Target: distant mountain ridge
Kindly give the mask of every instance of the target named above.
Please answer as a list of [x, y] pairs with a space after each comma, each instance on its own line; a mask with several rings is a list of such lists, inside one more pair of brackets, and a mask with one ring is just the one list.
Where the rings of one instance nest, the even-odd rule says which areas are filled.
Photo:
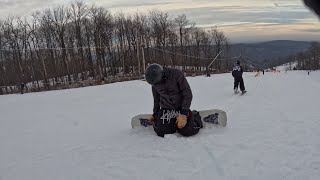
[[249, 44], [243, 43], [235, 44], [231, 45], [230, 50], [231, 56], [236, 56], [240, 54], [244, 57], [243, 58], [258, 64], [271, 63], [279, 58], [284, 58], [306, 50], [310, 47], [311, 43], [312, 42], [302, 41], [280, 40], [276, 40], [274, 41], [270, 41], [259, 43], [247, 43]]

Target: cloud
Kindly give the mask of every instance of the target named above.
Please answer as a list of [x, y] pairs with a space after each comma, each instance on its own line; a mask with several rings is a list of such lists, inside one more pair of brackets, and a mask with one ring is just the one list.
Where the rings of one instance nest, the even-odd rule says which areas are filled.
[[304, 29], [299, 31], [309, 32], [316, 33], [320, 33], [320, 29], [312, 28], [308, 29]]
[[296, 22], [300, 19], [305, 19], [315, 17], [307, 11], [301, 11], [289, 9], [285, 9], [281, 11], [276, 10], [273, 8], [268, 7], [261, 8], [253, 7], [245, 8], [247, 7], [231, 6], [224, 6], [222, 7], [211, 7], [193, 8], [179, 9], [170, 12], [173, 14], [179, 14], [184, 13], [191, 19], [199, 24], [199, 25], [204, 24], [208, 24], [208, 22], [212, 23], [235, 22], [241, 22], [264, 23], [292, 23]]
[[42, 10], [46, 8], [53, 7], [57, 5], [63, 5], [68, 2], [71, 1], [55, 0], [7, 0], [0, 0], [0, 19], [4, 19], [8, 17], [9, 16], [29, 16], [33, 13], [38, 10]]
[[292, 23], [288, 24], [270, 23], [259, 23], [243, 24], [235, 26], [230, 26], [220, 27], [221, 30], [225, 32], [226, 35], [230, 38], [232, 43], [239, 42], [259, 42], [267, 40], [275, 40], [279, 39], [290, 40], [296, 40], [309, 41], [320, 40], [320, 31], [315, 31], [320, 29], [318, 24], [314, 24], [310, 22], [301, 22]]
[[[304, 6], [300, 0], [236, 0], [147, 0], [83, 0], [84, 2], [89, 4], [93, 3], [106, 8], [114, 13], [121, 11], [126, 14], [134, 13], [138, 11], [143, 12], [154, 9], [165, 11], [173, 18], [182, 13], [186, 14], [189, 20], [196, 22], [197, 26], [207, 28], [217, 26], [225, 31], [229, 35], [231, 39], [236, 41], [239, 39], [249, 38], [253, 39], [257, 37], [261, 38], [274, 37], [291, 37], [308, 38], [317, 36], [320, 37], [319, 26], [315, 27], [319, 22], [317, 18], [307, 9]], [[46, 8], [70, 3], [75, 0], [0, 0], [0, 19], [5, 19], [9, 15], [26, 16], [30, 15], [37, 10], [42, 10]]]
[[107, 7], [112, 8], [126, 8], [130, 7], [132, 8], [144, 6], [151, 6], [168, 5], [174, 4], [177, 2], [171, 1], [119, 1], [115, 3], [108, 4]]

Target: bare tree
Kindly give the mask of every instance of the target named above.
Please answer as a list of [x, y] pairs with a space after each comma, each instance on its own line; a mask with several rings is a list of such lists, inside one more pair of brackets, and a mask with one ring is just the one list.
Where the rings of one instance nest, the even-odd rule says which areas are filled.
[[87, 6], [81, 1], [77, 2], [75, 2], [71, 4], [71, 18], [74, 24], [74, 31], [76, 35], [75, 38], [76, 38], [76, 42], [77, 50], [79, 51], [80, 55], [80, 63], [82, 74], [82, 80], [86, 79], [85, 74], [87, 64], [85, 60], [84, 49], [83, 50], [84, 44], [84, 40], [83, 35], [84, 37], [83, 28], [84, 27], [83, 25], [84, 19], [86, 19], [88, 15], [89, 11]]
[[60, 48], [61, 48], [62, 53], [62, 57], [66, 72], [66, 74], [68, 77], [68, 81], [71, 82], [70, 70], [69, 65], [67, 54], [66, 37], [67, 26], [70, 21], [70, 18], [71, 14], [69, 9], [63, 6], [58, 6], [60, 7], [54, 8], [53, 13], [52, 24], [53, 22], [54, 28], [55, 36]]
[[[212, 29], [211, 32], [212, 41], [215, 43], [215, 56], [219, 54], [222, 50], [223, 43], [226, 41], [226, 38], [223, 32], [219, 31], [216, 27]], [[217, 61], [216, 60], [218, 69], [221, 69], [221, 61]]]
[[[36, 84], [37, 90], [62, 85], [68, 86], [74, 83], [88, 79], [100, 80], [104, 78], [111, 78], [115, 75], [135, 76], [143, 73], [145, 64], [156, 62], [162, 64], [192, 70], [202, 71], [211, 62], [207, 59], [200, 58], [211, 58], [220, 51], [228, 49], [228, 41], [224, 34], [217, 29], [210, 31], [195, 27], [195, 24], [190, 22], [184, 14], [171, 18], [168, 13], [156, 10], [152, 11], [147, 14], [137, 13], [133, 15], [127, 15], [120, 13], [112, 15], [107, 9], [94, 5], [89, 7], [82, 0], [66, 6], [60, 6], [34, 13], [29, 21], [24, 18], [9, 17], [5, 20], [0, 22], [0, 71], [2, 75], [0, 79], [0, 86], [14, 86], [22, 82]], [[223, 68], [221, 64], [215, 64], [215, 68]], [[1, 87], [0, 94], [4, 92]]]
[[314, 69], [319, 69], [320, 55], [320, 43], [318, 42], [313, 42], [312, 41], [311, 46], [309, 50], [312, 57], [311, 56], [312, 60], [312, 64]]

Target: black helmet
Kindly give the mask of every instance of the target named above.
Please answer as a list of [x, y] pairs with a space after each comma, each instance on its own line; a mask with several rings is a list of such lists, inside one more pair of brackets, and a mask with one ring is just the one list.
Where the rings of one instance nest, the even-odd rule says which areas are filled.
[[238, 59], [236, 62], [237, 65], [240, 65], [240, 61]]
[[154, 85], [160, 82], [161, 82], [161, 81], [163, 77], [163, 67], [160, 65], [155, 63], [150, 65], [149, 65], [146, 70], [145, 73], [145, 78], [147, 82], [151, 85]]

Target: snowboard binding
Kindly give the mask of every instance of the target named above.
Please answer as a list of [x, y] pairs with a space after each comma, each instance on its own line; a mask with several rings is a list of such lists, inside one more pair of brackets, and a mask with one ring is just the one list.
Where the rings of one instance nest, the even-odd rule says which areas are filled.
[[146, 127], [150, 125], [152, 125], [152, 123], [150, 123], [148, 119], [146, 119], [140, 118], [139, 121], [140, 119], [140, 124], [145, 127]]
[[215, 124], [219, 124], [218, 120], [219, 114], [217, 113], [213, 114], [212, 114], [204, 118], [204, 122]]

